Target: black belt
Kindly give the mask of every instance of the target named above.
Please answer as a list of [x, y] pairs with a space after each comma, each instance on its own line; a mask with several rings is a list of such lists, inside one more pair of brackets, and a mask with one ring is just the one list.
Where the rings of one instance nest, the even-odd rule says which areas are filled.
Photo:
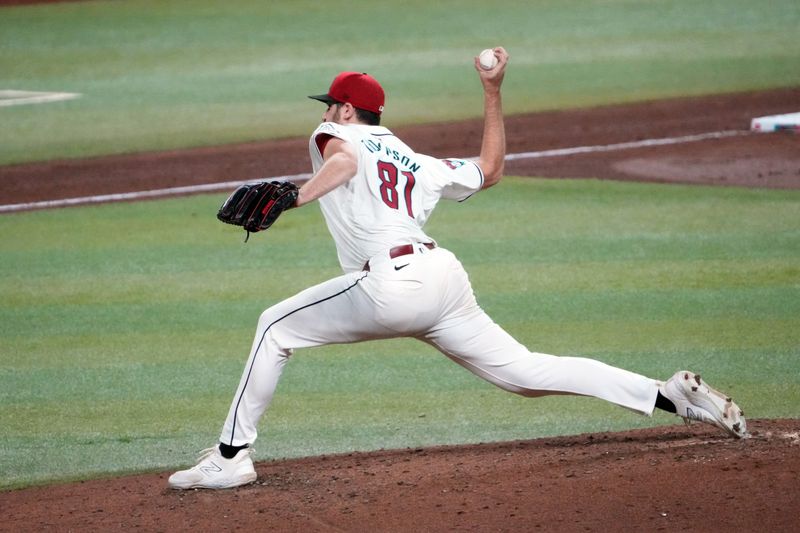
[[[389, 257], [392, 259], [406, 255], [413, 254], [414, 252], [414, 245], [410, 244], [406, 244], [393, 247], [389, 251]], [[424, 246], [429, 249], [434, 249], [437, 244], [430, 242], [428, 243], [420, 243]], [[365, 271], [370, 271], [369, 261], [367, 261], [362, 269]]]

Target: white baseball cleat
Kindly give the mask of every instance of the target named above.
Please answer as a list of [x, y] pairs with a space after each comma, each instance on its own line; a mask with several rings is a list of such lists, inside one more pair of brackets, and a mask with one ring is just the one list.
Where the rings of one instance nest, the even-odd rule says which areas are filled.
[[198, 488], [221, 489], [230, 488], [251, 483], [255, 481], [257, 477], [252, 460], [250, 456], [251, 448], [241, 449], [233, 459], [226, 459], [220, 454], [218, 445], [203, 451], [198, 464], [190, 469], [176, 472], [169, 477], [169, 486], [174, 489], [189, 489]]
[[665, 382], [659, 384], [659, 389], [662, 395], [673, 402], [677, 410], [677, 415], [682, 417], [687, 424], [693, 421], [699, 421], [719, 427], [731, 435], [738, 438], [745, 438], [749, 436], [746, 430], [746, 422], [743, 411], [727, 396], [710, 387], [699, 375], [684, 370], [678, 372]]

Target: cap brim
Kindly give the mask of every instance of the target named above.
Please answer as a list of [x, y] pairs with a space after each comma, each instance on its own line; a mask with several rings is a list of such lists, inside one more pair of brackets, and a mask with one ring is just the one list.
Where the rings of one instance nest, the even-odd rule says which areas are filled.
[[324, 95], [308, 96], [311, 99], [317, 100], [329, 105], [336, 103], [340, 103], [339, 102], [327, 94], [322, 94]]

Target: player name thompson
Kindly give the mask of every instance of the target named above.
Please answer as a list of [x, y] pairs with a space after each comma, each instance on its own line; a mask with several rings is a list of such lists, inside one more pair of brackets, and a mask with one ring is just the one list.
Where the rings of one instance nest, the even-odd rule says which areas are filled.
[[367, 149], [372, 153], [377, 153], [383, 151], [389, 156], [411, 171], [416, 173], [421, 167], [421, 165], [411, 160], [408, 156], [388, 147], [383, 147], [381, 142], [370, 139], [365, 139], [361, 141]]

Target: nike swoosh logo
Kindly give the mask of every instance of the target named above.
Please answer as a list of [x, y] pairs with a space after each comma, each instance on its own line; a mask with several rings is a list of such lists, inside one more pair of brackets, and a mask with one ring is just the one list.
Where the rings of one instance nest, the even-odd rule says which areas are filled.
[[394, 269], [397, 271], [401, 270], [401, 269], [406, 267], [409, 266], [410, 263], [405, 264], [400, 266], [394, 266]]

